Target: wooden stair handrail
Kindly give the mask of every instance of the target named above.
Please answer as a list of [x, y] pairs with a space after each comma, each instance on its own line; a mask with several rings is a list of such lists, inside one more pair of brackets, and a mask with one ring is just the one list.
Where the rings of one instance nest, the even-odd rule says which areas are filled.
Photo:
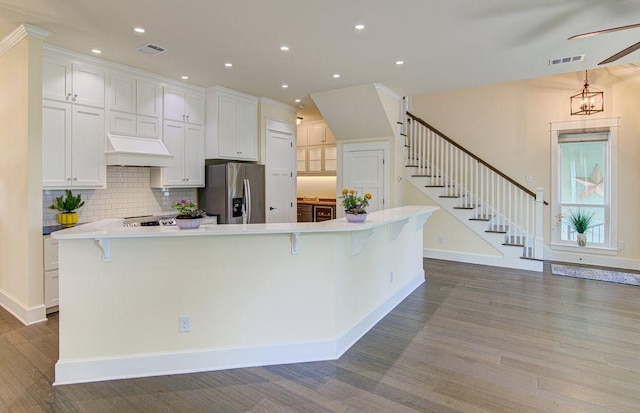
[[[444, 134], [420, 118], [407, 111], [406, 114], [412, 119], [434, 132], [439, 136], [457, 148], [483, 165], [524, 192], [533, 198], [536, 199], [536, 194], [532, 191], [517, 182], [491, 165], [480, 158], [448, 137]], [[550, 205], [545, 201], [543, 200], [544, 205]]]

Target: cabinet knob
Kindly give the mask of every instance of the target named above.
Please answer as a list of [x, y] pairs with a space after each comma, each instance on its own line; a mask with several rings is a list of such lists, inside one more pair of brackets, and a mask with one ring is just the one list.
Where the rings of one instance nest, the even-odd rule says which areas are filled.
[[77, 181], [79, 179], [77, 177], [73, 177], [73, 181]]
[[72, 101], [73, 100], [75, 102], [77, 98], [77, 96], [79, 95], [75, 94], [74, 93]]
[[186, 115], [186, 120], [189, 121], [189, 115]]
[[72, 99], [71, 98], [71, 93], [68, 93], [66, 96], [66, 100]]
[[269, 210], [273, 210], [278, 209], [270, 206], [269, 209]]

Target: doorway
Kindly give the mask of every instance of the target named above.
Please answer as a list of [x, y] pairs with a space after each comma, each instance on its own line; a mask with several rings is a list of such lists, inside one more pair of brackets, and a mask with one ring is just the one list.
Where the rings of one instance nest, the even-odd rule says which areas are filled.
[[372, 142], [368, 143], [346, 144], [343, 147], [342, 188], [355, 189], [359, 195], [363, 195], [368, 192], [372, 195], [367, 211], [372, 212], [381, 210], [387, 208], [386, 204], [388, 197], [388, 174], [386, 162], [388, 158], [389, 146], [387, 142]]
[[296, 149], [294, 144], [295, 132], [295, 126], [291, 123], [267, 119], [266, 130], [266, 156], [265, 187], [269, 189], [265, 194], [265, 223], [275, 223], [296, 222], [295, 209], [296, 205], [295, 190], [296, 186], [294, 172], [296, 165]]

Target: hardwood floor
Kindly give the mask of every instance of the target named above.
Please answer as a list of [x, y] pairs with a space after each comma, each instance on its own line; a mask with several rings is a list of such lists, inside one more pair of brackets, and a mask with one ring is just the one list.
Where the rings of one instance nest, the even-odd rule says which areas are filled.
[[547, 264], [543, 274], [431, 260], [424, 260], [428, 280], [337, 361], [329, 361], [52, 387], [54, 364], [57, 358], [58, 316], [53, 316], [46, 323], [25, 327], [0, 308], [0, 412], [395, 412], [640, 412], [640, 287], [551, 275]]

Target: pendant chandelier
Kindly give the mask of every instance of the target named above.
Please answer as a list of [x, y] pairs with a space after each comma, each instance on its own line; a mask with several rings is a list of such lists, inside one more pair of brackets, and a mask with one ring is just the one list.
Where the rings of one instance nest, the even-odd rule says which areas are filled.
[[589, 89], [587, 71], [585, 71], [585, 77], [583, 89], [570, 97], [571, 110], [571, 115], [589, 115], [604, 111], [604, 97], [603, 92], [596, 89]]

